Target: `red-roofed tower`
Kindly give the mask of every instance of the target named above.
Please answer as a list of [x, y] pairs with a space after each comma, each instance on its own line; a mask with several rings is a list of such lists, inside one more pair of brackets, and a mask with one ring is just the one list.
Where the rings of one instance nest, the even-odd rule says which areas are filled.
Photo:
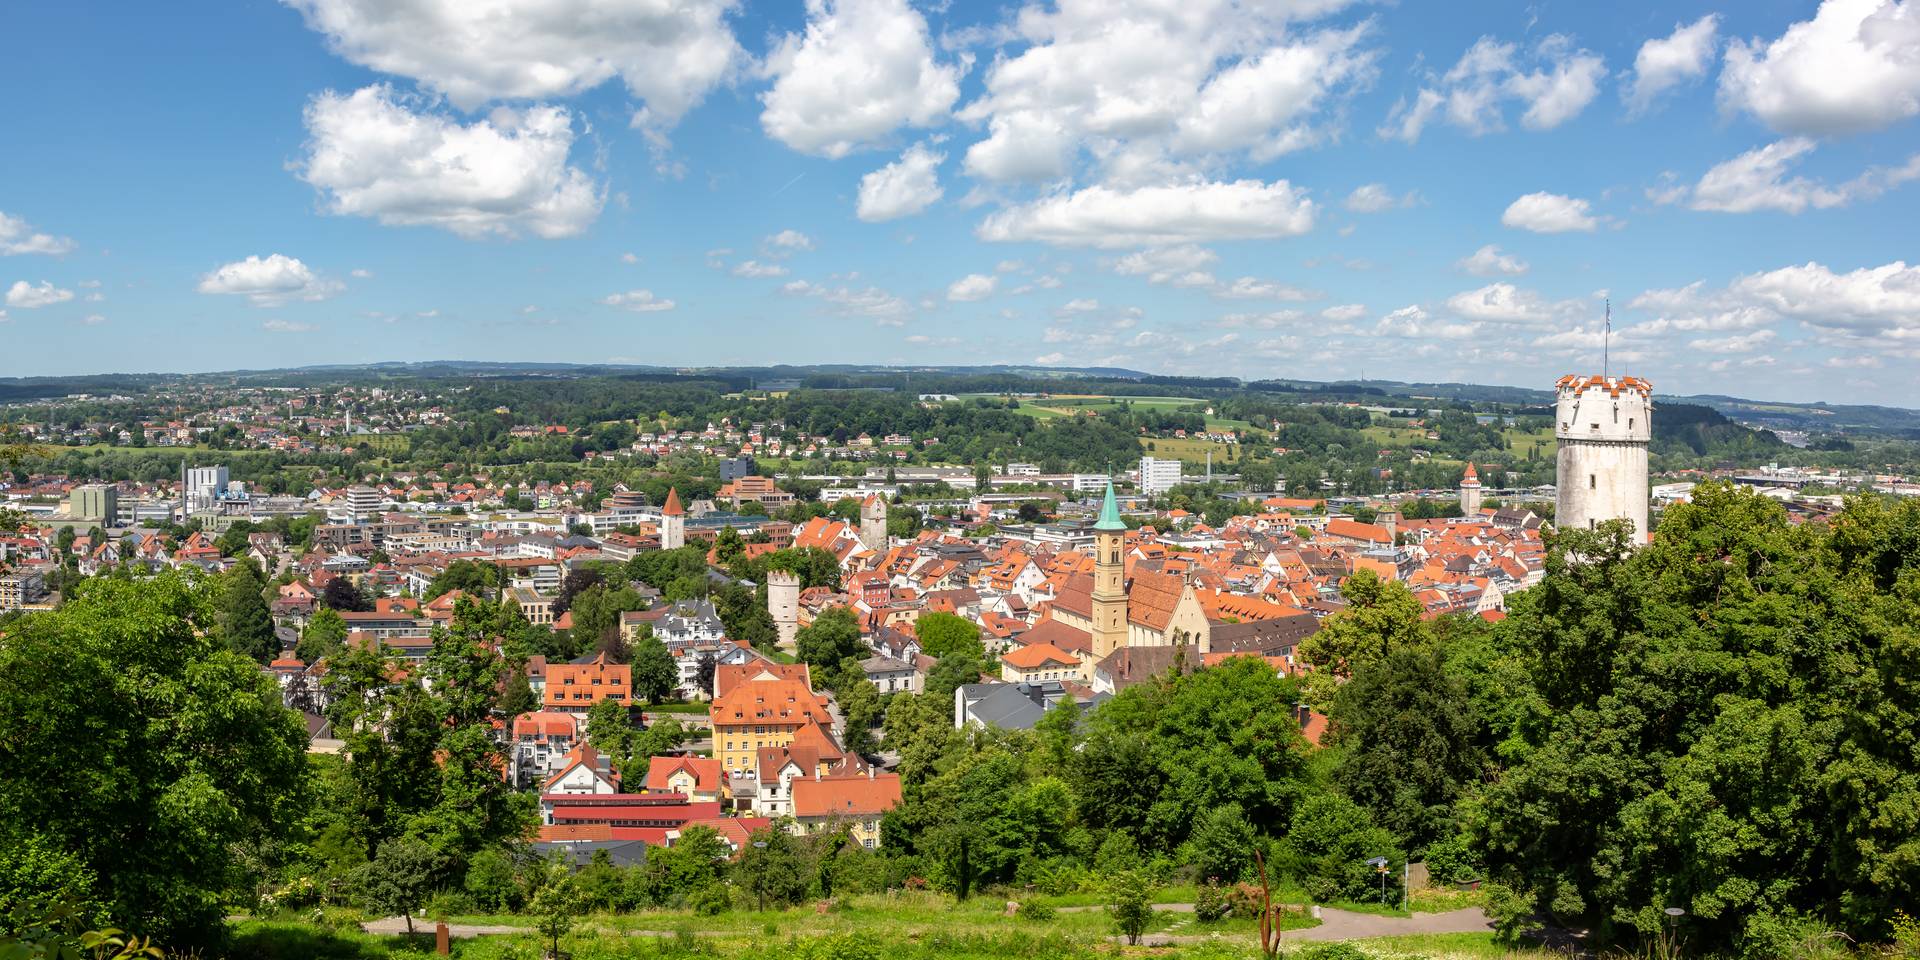
[[1459, 500], [1462, 517], [1472, 519], [1478, 516], [1481, 510], [1482, 498], [1482, 486], [1473, 463], [1469, 461], [1459, 485]]
[[685, 545], [684, 520], [685, 511], [677, 494], [677, 488], [671, 488], [662, 509], [662, 518], [660, 524], [660, 544], [662, 549], [677, 549]]

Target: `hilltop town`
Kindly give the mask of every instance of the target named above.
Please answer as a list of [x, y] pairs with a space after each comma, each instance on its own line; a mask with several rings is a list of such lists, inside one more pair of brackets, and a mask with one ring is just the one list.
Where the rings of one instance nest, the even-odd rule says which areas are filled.
[[[1661, 538], [1661, 516], [1731, 482], [1796, 525], [1834, 518], [1850, 494], [1897, 499], [1917, 492], [1906, 475], [1849, 467], [1844, 452], [1803, 451], [1720, 420], [1709, 442], [1802, 463], [1744, 463], [1667, 442], [1652, 385], [1636, 377], [1581, 376], [1555, 383], [1552, 405], [1424, 408], [1408, 398], [1263, 398], [1229, 390], [1191, 399], [1035, 391], [972, 396], [794, 389], [776, 394], [678, 388], [672, 406], [636, 419], [575, 400], [564, 417], [526, 416], [503, 402], [472, 413], [481, 384], [170, 392], [165, 419], [139, 416], [160, 398], [82, 396], [17, 405], [8, 412], [11, 473], [0, 485], [16, 521], [0, 541], [0, 637], [143, 581], [197, 584], [216, 609], [203, 633], [248, 659], [301, 729], [300, 747], [354, 784], [417, 738], [435, 749], [408, 762], [467, 770], [461, 796], [486, 798], [479, 845], [434, 843], [432, 876], [471, 892], [497, 853], [642, 879], [691, 851], [752, 865], [786, 842], [846, 844], [948, 889], [1039, 879], [1025, 866], [954, 863], [935, 798], [970, 738], [1025, 737], [1089, 736], [1142, 703], [1229, 683], [1249, 718], [1302, 757], [1352, 754], [1360, 720], [1340, 692], [1365, 673], [1353, 631], [1400, 630], [1440, 638], [1485, 635], [1554, 572], [1554, 522], [1631, 547]], [[273, 898], [360, 903], [358, 872], [397, 870], [403, 843], [441, 830], [451, 795], [408, 813], [403, 834], [344, 820], [333, 828], [366, 844], [354, 855], [295, 858], [323, 882], [260, 880]], [[1440, 883], [1474, 879], [1483, 857], [1455, 848], [1455, 828], [1381, 804], [1346, 839]], [[1200, 855], [1198, 879], [1251, 876], [1201, 854], [1209, 814], [1198, 808], [1165, 840], [1107, 821], [1100, 846], [1160, 844], [1162, 869]], [[1371, 875], [1295, 859], [1287, 877], [1318, 900], [1363, 897]], [[725, 903], [707, 874], [631, 899], [586, 897], [582, 905]], [[987, 440], [1013, 417], [1027, 432], [972, 462], [958, 455]], [[1249, 796], [1217, 828], [1232, 833], [1267, 816]], [[417, 703], [450, 732], [409, 725]], [[1135, 455], [1105, 471], [1089, 468], [1118, 448]], [[374, 897], [365, 903], [408, 914], [421, 905]], [[1036, 462], [1006, 459], [1017, 449], [1055, 450]], [[709, 411], [714, 406], [766, 410], [760, 419]], [[1357, 458], [1342, 443], [1358, 437], [1377, 449]]]

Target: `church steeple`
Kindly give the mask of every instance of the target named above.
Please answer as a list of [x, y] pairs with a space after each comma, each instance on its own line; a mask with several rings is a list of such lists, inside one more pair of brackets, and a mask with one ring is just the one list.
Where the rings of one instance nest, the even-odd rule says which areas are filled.
[[1095, 533], [1094, 584], [1091, 596], [1091, 646], [1096, 660], [1103, 658], [1114, 650], [1127, 645], [1128, 631], [1128, 601], [1122, 556], [1126, 527], [1120, 516], [1113, 486], [1110, 481], [1106, 488], [1101, 512], [1093, 528]]
[[1099, 517], [1094, 526], [1095, 531], [1125, 531], [1126, 527], [1120, 516], [1114, 488], [1110, 480], [1105, 489], [1104, 500]]

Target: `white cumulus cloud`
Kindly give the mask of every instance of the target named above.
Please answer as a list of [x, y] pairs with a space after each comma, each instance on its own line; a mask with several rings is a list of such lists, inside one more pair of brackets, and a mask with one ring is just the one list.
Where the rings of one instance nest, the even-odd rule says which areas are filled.
[[1496, 282], [1478, 289], [1457, 294], [1447, 300], [1447, 307], [1460, 317], [1475, 321], [1516, 324], [1538, 324], [1578, 310], [1579, 304], [1572, 302], [1550, 303], [1534, 292], [1522, 289], [1508, 282]]
[[904, 299], [876, 286], [857, 288], [847, 285], [829, 286], [802, 280], [793, 280], [782, 286], [781, 291], [790, 296], [814, 298], [826, 304], [831, 312], [843, 316], [872, 318], [879, 326], [902, 326], [914, 311], [913, 305]]
[[1596, 228], [1598, 221], [1591, 213], [1589, 201], [1545, 192], [1536, 192], [1521, 196], [1507, 207], [1502, 216], [1502, 223], [1509, 227], [1540, 233], [1554, 233], [1580, 231], [1590, 232]]
[[383, 84], [366, 87], [345, 96], [328, 90], [313, 99], [306, 109], [307, 153], [294, 167], [299, 176], [320, 191], [329, 213], [369, 217], [389, 225], [423, 225], [443, 228], [465, 237], [514, 237], [524, 231], [549, 239], [580, 234], [599, 216], [604, 190], [585, 172], [567, 163], [574, 138], [570, 113], [558, 107], [498, 108], [483, 120], [468, 125], [443, 114], [414, 111], [415, 102]]
[[1125, 275], [1144, 275], [1153, 283], [1166, 283], [1176, 277], [1203, 269], [1219, 259], [1213, 251], [1190, 243], [1138, 251], [1121, 257], [1114, 265], [1115, 272]]
[[276, 333], [303, 333], [312, 331], [314, 327], [307, 323], [275, 318], [262, 321], [261, 328], [266, 331]]
[[638, 289], [626, 292], [612, 294], [602, 298], [601, 304], [637, 313], [660, 312], [674, 309], [676, 304], [673, 300], [660, 298], [648, 289]]
[[61, 255], [72, 251], [76, 244], [69, 238], [36, 231], [25, 220], [0, 211], [0, 256], [25, 255], [32, 254]]
[[1762, 329], [1743, 334], [1735, 334], [1722, 337], [1694, 339], [1688, 342], [1688, 348], [1701, 352], [1727, 354], [1753, 352], [1774, 339], [1776, 335], [1772, 329]]
[[1678, 202], [1684, 199], [1692, 210], [1737, 213], [1770, 210], [1796, 214], [1805, 210], [1841, 207], [1860, 200], [1873, 198], [1908, 181], [1920, 178], [1920, 154], [1915, 154], [1903, 167], [1872, 168], [1845, 183], [1833, 184], [1790, 174], [1790, 170], [1817, 147], [1811, 138], [1795, 137], [1756, 148], [1710, 168], [1692, 188], [1682, 186], [1650, 192], [1655, 202]]
[[729, 0], [285, 0], [305, 17], [308, 27], [327, 36], [330, 49], [347, 60], [384, 73], [413, 78], [468, 111], [494, 100], [530, 100], [576, 95], [617, 77], [645, 104], [636, 120], [648, 126], [670, 125], [730, 74], [745, 58], [725, 19], [735, 4]]
[[1321, 296], [1320, 292], [1252, 277], [1240, 277], [1233, 281], [1213, 285], [1211, 292], [1214, 296], [1224, 299], [1270, 299], [1288, 301], [1300, 301], [1317, 299]]
[[768, 135], [801, 152], [837, 158], [882, 139], [902, 125], [929, 126], [943, 121], [959, 95], [957, 66], [936, 64], [928, 39], [927, 21], [904, 0], [807, 0], [808, 23], [804, 34], [789, 34], [780, 40], [768, 56], [767, 69], [775, 83], [762, 97], [765, 109], [760, 120]]
[[1645, 336], [1682, 333], [1740, 334], [1747, 339], [1728, 336], [1698, 338], [1701, 344], [1760, 345], [1773, 337], [1754, 335], [1769, 331], [1778, 336], [1789, 324], [1797, 324], [1811, 334], [1814, 342], [1829, 346], [1837, 339], [1860, 347], [1919, 358], [1913, 346], [1920, 341], [1920, 267], [1898, 261], [1839, 273], [1816, 261], [1738, 276], [1724, 287], [1713, 288], [1700, 281], [1680, 288], [1648, 290], [1630, 301], [1629, 308], [1655, 314], [1655, 318], [1630, 329]]
[[205, 294], [246, 296], [256, 307], [276, 306], [296, 301], [316, 302], [330, 298], [342, 292], [344, 285], [338, 281], [322, 277], [299, 259], [276, 253], [263, 258], [255, 255], [219, 266], [202, 277], [197, 287], [198, 292]]
[[963, 163], [970, 176], [993, 181], [1040, 181], [1069, 174], [1084, 151], [1118, 180], [1120, 172], [1155, 168], [1168, 158], [1217, 157], [1240, 152], [1259, 160], [1328, 140], [1338, 134], [1340, 106], [1372, 80], [1377, 53], [1364, 45], [1373, 32], [1371, 21], [1341, 29], [1310, 31], [1290, 22], [1317, 18], [1347, 5], [1347, 0], [1266, 6], [1257, 13], [1233, 3], [1173, 4], [1149, 0], [1064, 0], [1027, 6], [1010, 22], [1007, 38], [1018, 53], [1000, 55], [985, 73], [984, 93], [958, 111], [962, 121], [986, 126], [986, 137], [968, 146]]
[[1449, 323], [1434, 320], [1424, 309], [1416, 305], [1410, 305], [1390, 312], [1381, 318], [1374, 330], [1380, 335], [1411, 339], [1457, 340], [1470, 338], [1476, 334], [1478, 328], [1472, 323]]
[[941, 198], [942, 190], [938, 181], [937, 168], [946, 155], [933, 151], [923, 144], [916, 144], [905, 151], [899, 159], [865, 175], [860, 182], [856, 211], [858, 218], [868, 222], [882, 222], [919, 213]]
[[1488, 244], [1478, 249], [1472, 254], [1456, 262], [1456, 265], [1467, 272], [1477, 276], [1517, 276], [1527, 272], [1529, 265], [1517, 257], [1502, 253], [1498, 245]]
[[992, 295], [997, 287], [998, 279], [994, 276], [976, 273], [968, 275], [952, 283], [947, 290], [947, 300], [958, 302], [967, 302], [983, 300]]
[[1646, 40], [1636, 55], [1630, 84], [1622, 88], [1622, 97], [1631, 113], [1643, 113], [1665, 92], [1681, 84], [1704, 76], [1712, 61], [1717, 45], [1718, 14], [1709, 14], [1690, 24], [1679, 24], [1670, 36]]
[[763, 278], [784, 276], [788, 273], [788, 269], [778, 264], [764, 263], [754, 260], [746, 260], [732, 268], [731, 273], [735, 276], [746, 278]]
[[1725, 109], [1749, 113], [1774, 130], [1793, 134], [1828, 135], [1876, 130], [1920, 114], [1920, 10], [1909, 0], [1824, 0], [1811, 20], [1792, 23], [1780, 37], [1769, 42], [1733, 40], [1728, 47], [1719, 83], [1719, 101]]
[[773, 255], [781, 256], [814, 250], [814, 242], [807, 234], [790, 228], [766, 237], [763, 242], [763, 247]]
[[1289, 182], [1246, 179], [1235, 181], [1200, 181], [1129, 189], [1098, 185], [1070, 193], [1060, 193], [1026, 204], [1005, 208], [987, 217], [975, 231], [982, 240], [1007, 242], [1037, 241], [1066, 246], [1128, 247], [1182, 244], [1214, 240], [1294, 237], [1309, 232], [1315, 220], [1315, 203]]
[[1519, 123], [1529, 130], [1551, 130], [1578, 115], [1598, 94], [1600, 81], [1607, 76], [1603, 58], [1585, 49], [1576, 49], [1568, 36], [1554, 33], [1523, 52], [1517, 45], [1482, 36], [1446, 74], [1431, 76], [1412, 98], [1399, 101], [1378, 131], [1380, 136], [1416, 143], [1426, 127], [1437, 118], [1476, 136], [1505, 129], [1507, 104], [1514, 101], [1524, 106]]
[[52, 305], [72, 300], [74, 295], [73, 291], [54, 286], [50, 281], [42, 280], [36, 285], [23, 280], [14, 282], [7, 292], [4, 300], [8, 306], [25, 309], [33, 309]]
[[1350, 211], [1358, 213], [1374, 213], [1381, 212], [1410, 201], [1412, 196], [1404, 199], [1395, 197], [1382, 183], [1369, 183], [1355, 189], [1347, 198], [1344, 205]]

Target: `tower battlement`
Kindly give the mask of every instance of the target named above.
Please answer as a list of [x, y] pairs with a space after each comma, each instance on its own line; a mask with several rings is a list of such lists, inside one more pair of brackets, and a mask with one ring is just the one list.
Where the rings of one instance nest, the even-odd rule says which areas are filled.
[[1648, 538], [1648, 454], [1654, 405], [1651, 382], [1632, 376], [1570, 375], [1556, 381], [1555, 435], [1559, 442], [1556, 477], [1558, 493], [1556, 525], [1563, 529], [1590, 528], [1608, 520], [1625, 519], [1633, 523], [1635, 541], [1645, 543]]
[[1555, 431], [1559, 441], [1586, 441], [1650, 443], [1653, 405], [1652, 383], [1637, 377], [1608, 377], [1596, 375], [1569, 375], [1556, 382], [1557, 397]]

